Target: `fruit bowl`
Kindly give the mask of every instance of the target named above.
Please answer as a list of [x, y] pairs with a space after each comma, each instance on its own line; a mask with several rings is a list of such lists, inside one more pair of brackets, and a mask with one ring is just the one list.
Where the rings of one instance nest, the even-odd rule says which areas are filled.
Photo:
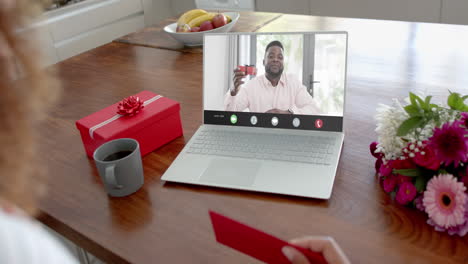
[[223, 26], [210, 30], [197, 32], [176, 32], [177, 27], [177, 23], [173, 23], [168, 25], [164, 27], [164, 31], [172, 37], [186, 46], [199, 46], [203, 44], [203, 33], [218, 33], [229, 32], [236, 23], [239, 18], [240, 14], [236, 12], [224, 12], [224, 14], [230, 16], [232, 20], [227, 24]]

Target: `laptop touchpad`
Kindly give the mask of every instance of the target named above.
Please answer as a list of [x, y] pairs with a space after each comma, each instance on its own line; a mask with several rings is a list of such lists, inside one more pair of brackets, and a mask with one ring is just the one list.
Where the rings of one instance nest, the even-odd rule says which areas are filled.
[[256, 175], [262, 163], [258, 161], [237, 160], [233, 159], [230, 159], [214, 158], [200, 177], [199, 181], [202, 182], [223, 185], [250, 186], [254, 183]]

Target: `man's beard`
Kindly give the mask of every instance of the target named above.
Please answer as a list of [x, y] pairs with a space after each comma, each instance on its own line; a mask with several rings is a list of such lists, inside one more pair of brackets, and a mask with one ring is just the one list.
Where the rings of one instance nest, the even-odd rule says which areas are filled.
[[277, 78], [280, 77], [284, 69], [283, 67], [280, 67], [278, 72], [272, 72], [271, 70], [271, 66], [269, 67], [265, 67], [265, 70], [268, 75], [269, 76], [273, 78]]

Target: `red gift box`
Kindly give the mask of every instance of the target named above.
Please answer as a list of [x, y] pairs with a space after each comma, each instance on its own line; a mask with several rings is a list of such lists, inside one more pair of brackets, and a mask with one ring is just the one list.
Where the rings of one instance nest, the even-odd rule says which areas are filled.
[[117, 138], [132, 138], [139, 141], [140, 147], [142, 157], [183, 134], [180, 116], [180, 106], [178, 102], [162, 96], [153, 93], [149, 91], [143, 91], [133, 96], [140, 98], [143, 103], [143, 108], [137, 113], [131, 116], [117, 114], [119, 102], [81, 119], [75, 123], [80, 132], [81, 136], [87, 155], [92, 158], [94, 150], [104, 143]]
[[238, 66], [238, 69], [243, 72], [244, 72], [245, 75], [255, 75], [257, 74], [257, 70], [255, 66], [253, 65], [245, 65], [243, 66]]

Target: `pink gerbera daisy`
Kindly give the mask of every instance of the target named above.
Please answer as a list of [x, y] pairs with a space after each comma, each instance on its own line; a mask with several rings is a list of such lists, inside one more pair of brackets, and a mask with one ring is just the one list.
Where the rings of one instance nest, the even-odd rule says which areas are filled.
[[434, 177], [428, 182], [426, 190], [424, 193], [423, 203], [426, 212], [435, 224], [444, 228], [454, 227], [463, 224], [465, 221], [465, 209], [466, 197], [465, 193], [466, 187], [451, 174], [443, 174]]
[[468, 141], [465, 136], [468, 131], [461, 127], [459, 122], [454, 122], [452, 123], [446, 123], [440, 128], [435, 128], [433, 136], [429, 140], [429, 145], [434, 151], [438, 159], [447, 165], [453, 163], [456, 168], [460, 162], [466, 162], [468, 159]]
[[448, 232], [449, 235], [453, 235], [457, 234], [461, 237], [465, 236], [468, 232], [468, 202], [466, 203], [465, 204], [465, 221], [463, 224], [456, 226], [448, 228], [444, 228], [440, 226], [437, 225], [433, 220], [429, 218], [427, 221], [428, 224], [434, 226], [435, 230], [441, 232]]

